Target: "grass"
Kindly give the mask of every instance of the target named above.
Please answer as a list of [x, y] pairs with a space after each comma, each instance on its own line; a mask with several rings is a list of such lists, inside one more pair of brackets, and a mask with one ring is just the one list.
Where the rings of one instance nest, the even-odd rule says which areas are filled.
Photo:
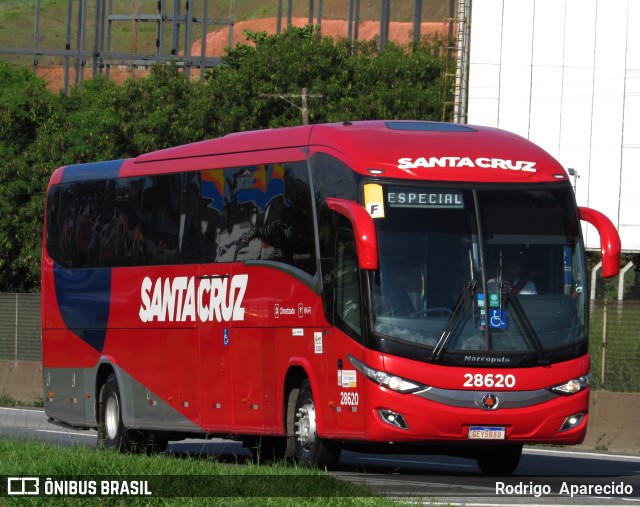
[[367, 488], [338, 480], [324, 472], [283, 464], [260, 466], [251, 463], [244, 465], [221, 463], [210, 457], [192, 457], [180, 458], [169, 455], [131, 455], [79, 446], [62, 448], [35, 441], [11, 441], [0, 438], [0, 476], [19, 476], [40, 477], [40, 492], [44, 491], [45, 478], [49, 478], [58, 484], [65, 480], [96, 481], [98, 491], [102, 480], [146, 480], [153, 495], [149, 497], [80, 497], [71, 495], [52, 498], [38, 497], [14, 499], [16, 504], [41, 505], [46, 498], [47, 505], [135, 505], [145, 506], [226, 505], [323, 506], [329, 504], [339, 506], [398, 506], [395, 502], [375, 494]]
[[3, 392], [4, 393], [0, 393], [0, 406], [5, 407], [13, 407], [19, 405], [19, 402], [12, 397], [8, 394]]
[[0, 395], [0, 407], [18, 407], [16, 406], [25, 407], [35, 407], [42, 408], [44, 405], [44, 401], [41, 395], [36, 395], [31, 403], [25, 403], [15, 399], [9, 394], [3, 391]]

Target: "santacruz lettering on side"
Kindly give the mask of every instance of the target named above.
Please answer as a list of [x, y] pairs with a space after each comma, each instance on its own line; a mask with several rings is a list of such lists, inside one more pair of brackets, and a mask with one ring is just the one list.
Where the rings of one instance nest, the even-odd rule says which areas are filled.
[[198, 319], [202, 322], [211, 321], [224, 322], [244, 320], [244, 308], [242, 304], [247, 285], [248, 274], [239, 274], [232, 277], [218, 277], [204, 278], [192, 277], [157, 278], [153, 280], [146, 276], [141, 285], [141, 305], [139, 311], [139, 317], [142, 322], [179, 322], [194, 321]]

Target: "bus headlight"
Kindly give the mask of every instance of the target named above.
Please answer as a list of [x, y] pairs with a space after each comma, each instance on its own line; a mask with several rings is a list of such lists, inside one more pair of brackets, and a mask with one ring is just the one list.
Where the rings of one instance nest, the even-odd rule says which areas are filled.
[[562, 384], [554, 386], [547, 388], [549, 390], [557, 394], [566, 395], [571, 395], [577, 393], [590, 386], [591, 373], [571, 380]]
[[370, 380], [382, 386], [390, 389], [394, 391], [407, 394], [426, 389], [428, 386], [394, 375], [389, 374], [372, 368], [366, 365], [349, 354], [347, 354], [347, 358], [354, 368]]

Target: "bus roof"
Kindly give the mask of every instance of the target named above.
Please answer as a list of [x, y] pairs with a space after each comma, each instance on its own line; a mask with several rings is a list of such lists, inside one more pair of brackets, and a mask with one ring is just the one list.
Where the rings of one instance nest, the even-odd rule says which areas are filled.
[[387, 177], [418, 179], [440, 179], [458, 181], [552, 181], [568, 179], [565, 171], [557, 161], [541, 148], [518, 135], [495, 128], [447, 123], [420, 121], [376, 120], [323, 124], [236, 133], [219, 138], [145, 154], [135, 159], [136, 163], [237, 153], [246, 151], [303, 147], [309, 147], [312, 152], [330, 150], [356, 171], [365, 174], [382, 174]]
[[372, 120], [323, 124], [234, 133], [218, 138], [147, 153], [125, 162], [127, 174], [137, 173], [136, 165], [142, 174], [147, 172], [149, 163], [209, 157], [259, 151], [298, 148], [308, 148], [311, 155], [319, 151], [328, 153], [340, 159], [358, 173], [393, 178], [425, 180], [488, 182], [543, 182], [568, 180], [568, 176], [560, 164], [544, 150], [521, 136], [495, 128], [448, 123], [404, 120]]

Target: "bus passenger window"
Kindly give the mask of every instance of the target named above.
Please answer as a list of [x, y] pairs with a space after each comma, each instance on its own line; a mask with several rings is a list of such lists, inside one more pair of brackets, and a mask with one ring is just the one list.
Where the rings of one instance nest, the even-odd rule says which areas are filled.
[[204, 262], [213, 262], [217, 260], [217, 256], [219, 237], [222, 221], [223, 204], [225, 180], [225, 173], [223, 169], [209, 169], [201, 171], [200, 176], [200, 195], [199, 210], [200, 232], [200, 252], [199, 261]]
[[143, 245], [140, 218], [141, 197], [143, 182], [143, 178], [139, 177], [114, 180], [108, 182], [108, 189], [105, 195], [103, 213], [103, 221], [101, 231], [101, 266], [126, 266], [137, 265]]
[[106, 190], [104, 194], [104, 203], [102, 211], [102, 222], [100, 230], [100, 256], [102, 265], [109, 266], [114, 266], [118, 265], [118, 258], [121, 248], [120, 242], [122, 238], [121, 237], [122, 218], [116, 207], [116, 180], [111, 179], [107, 183]]
[[62, 253], [61, 241], [63, 236], [62, 234], [60, 208], [60, 203], [62, 191], [62, 187], [58, 185], [52, 187], [47, 198], [47, 208], [46, 245], [50, 256], [57, 262], [65, 265], [62, 259]]
[[147, 256], [146, 264], [163, 264], [175, 262], [178, 256], [179, 222], [180, 224], [181, 174], [170, 174], [158, 176], [149, 176], [145, 178], [145, 185], [142, 202], [142, 230], [145, 242]]
[[99, 241], [99, 232], [101, 228], [102, 204], [102, 197], [105, 191], [105, 182], [101, 181], [76, 183], [75, 195], [74, 228], [73, 267], [94, 267], [98, 264]]
[[358, 272], [358, 266], [356, 254], [355, 240], [352, 231], [341, 231], [338, 233], [337, 248], [337, 268], [335, 289], [336, 293], [335, 298], [336, 310], [336, 314], [348, 328], [344, 330], [353, 334], [360, 337], [362, 328], [361, 317], [360, 290]]
[[200, 205], [199, 201], [201, 192], [200, 175], [197, 171], [189, 173], [185, 173], [186, 183], [183, 194], [183, 198], [180, 225], [180, 259], [182, 263], [191, 263], [198, 262], [200, 258], [200, 240], [201, 234], [200, 211]]
[[[205, 250], [207, 256], [215, 246], [215, 261], [222, 262], [257, 260], [265, 260], [285, 263], [311, 274], [315, 273], [316, 267], [313, 220], [310, 186], [305, 162], [289, 162], [285, 163], [263, 164], [218, 170], [202, 171], [202, 186], [203, 204], [201, 208], [202, 223], [206, 230], [204, 234], [207, 246]], [[220, 225], [215, 240], [209, 224], [218, 216]]]

